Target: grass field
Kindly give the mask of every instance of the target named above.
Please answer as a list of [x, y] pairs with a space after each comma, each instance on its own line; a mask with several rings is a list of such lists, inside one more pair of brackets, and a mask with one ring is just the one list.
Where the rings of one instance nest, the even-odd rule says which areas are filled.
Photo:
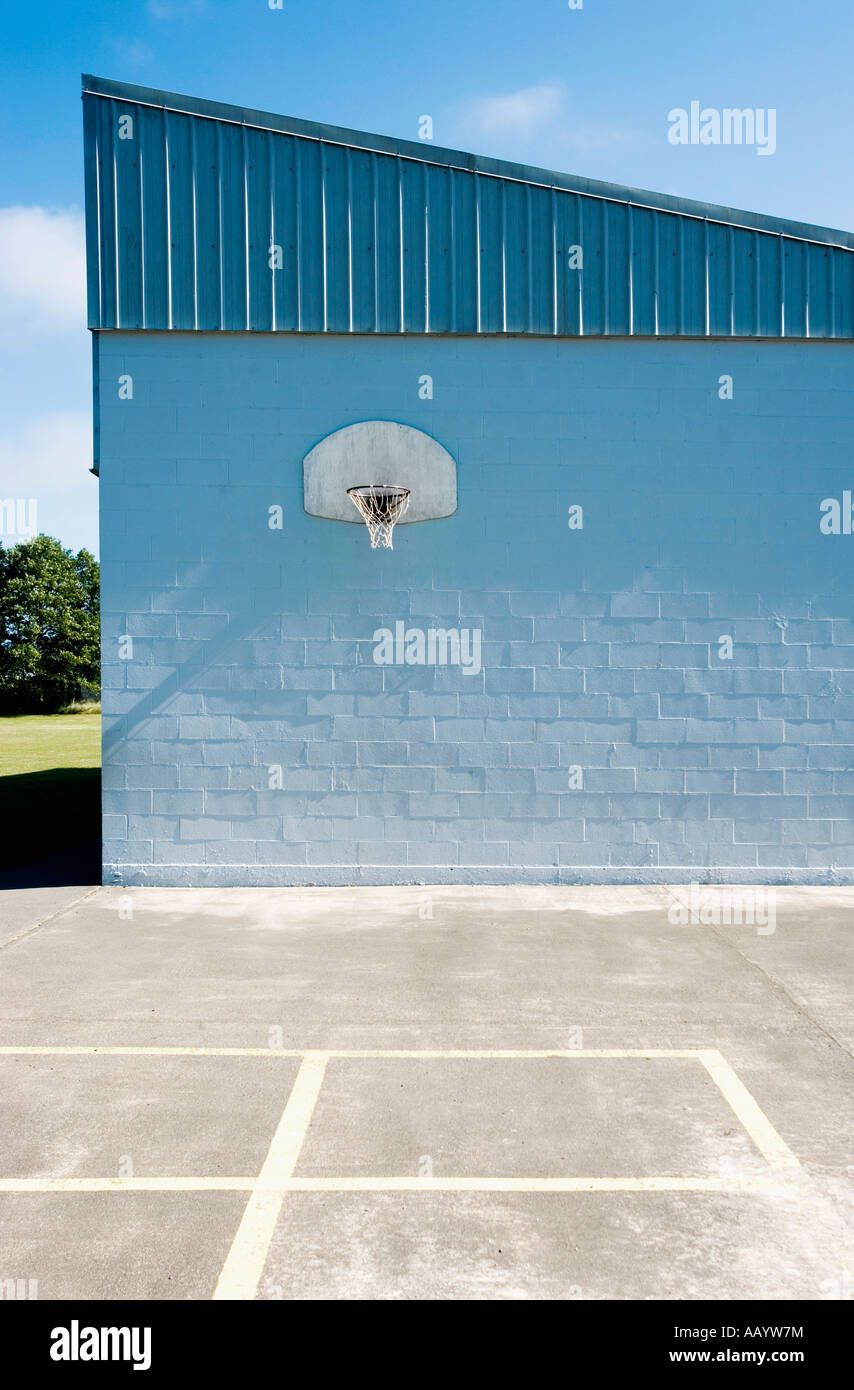
[[69, 714], [0, 717], [0, 803], [3, 807], [5, 827], [0, 846], [0, 868], [12, 868], [91, 840], [99, 835], [100, 795], [100, 711]]

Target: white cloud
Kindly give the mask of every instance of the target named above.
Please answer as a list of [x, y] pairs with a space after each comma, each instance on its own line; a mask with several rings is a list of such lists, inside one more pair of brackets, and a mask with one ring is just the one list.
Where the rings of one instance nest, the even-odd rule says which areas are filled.
[[[63, 544], [76, 550], [83, 544], [97, 553], [97, 503], [98, 483], [88, 470], [92, 467], [92, 426], [88, 411], [54, 411], [29, 420], [0, 436], [0, 499], [14, 498], [35, 499], [37, 506], [37, 530], [60, 538]], [[3, 534], [0, 538], [7, 546], [21, 538], [14, 534]]]
[[464, 104], [458, 115], [458, 129], [469, 131], [474, 138], [488, 140], [494, 137], [529, 137], [551, 126], [563, 117], [567, 102], [566, 88], [560, 83], [548, 83], [505, 94], [478, 98]]
[[38, 206], [0, 208], [0, 343], [5, 345], [86, 328], [85, 250], [82, 214], [75, 210], [56, 210]]
[[565, 161], [590, 152], [629, 146], [637, 142], [637, 132], [591, 121], [587, 112], [583, 120], [573, 108], [568, 88], [560, 81], [551, 81], [507, 93], [480, 97], [461, 104], [451, 115], [452, 130], [449, 142], [457, 146], [541, 166], [566, 167]]
[[110, 46], [117, 61], [128, 64], [135, 68], [145, 67], [151, 64], [156, 56], [154, 50], [150, 45], [139, 39], [131, 39], [115, 38], [110, 41]]

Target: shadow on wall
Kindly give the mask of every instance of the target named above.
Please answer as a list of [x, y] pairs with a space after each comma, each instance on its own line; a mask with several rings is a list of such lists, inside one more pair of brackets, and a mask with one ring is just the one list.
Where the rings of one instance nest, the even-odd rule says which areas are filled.
[[[112, 415], [107, 432], [112, 466], [102, 477], [106, 862], [141, 878], [249, 878], [329, 880], [380, 867], [388, 877], [429, 879], [430, 870], [536, 874], [538, 882], [598, 867], [624, 876], [699, 870], [816, 876], [839, 866], [854, 875], [851, 784], [854, 777], [854, 625], [851, 621], [850, 478], [852, 349], [842, 344], [669, 343], [401, 340], [346, 342], [178, 340], [110, 343], [110, 371], [131, 365], [164, 414]], [[302, 458], [317, 441], [360, 414], [417, 420], [409, 396], [426, 359], [446, 385], [420, 421], [458, 461], [459, 510], [446, 520], [397, 527], [393, 551], [371, 551], [364, 527], [314, 519], [303, 511]], [[477, 669], [429, 659], [433, 630], [478, 637]], [[401, 626], [427, 642], [428, 657], [377, 659], [377, 633]], [[829, 498], [844, 511], [839, 532], [819, 527]], [[179, 387], [187, 428], [171, 434]], [[722, 372], [737, 383], [734, 397], [720, 396]]]

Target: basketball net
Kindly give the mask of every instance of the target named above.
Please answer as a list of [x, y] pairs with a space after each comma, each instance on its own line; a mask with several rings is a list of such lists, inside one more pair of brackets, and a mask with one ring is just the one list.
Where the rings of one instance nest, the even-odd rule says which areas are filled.
[[410, 490], [396, 485], [365, 485], [348, 489], [348, 494], [364, 519], [369, 531], [372, 548], [393, 548], [392, 534], [395, 525], [407, 510], [410, 498]]

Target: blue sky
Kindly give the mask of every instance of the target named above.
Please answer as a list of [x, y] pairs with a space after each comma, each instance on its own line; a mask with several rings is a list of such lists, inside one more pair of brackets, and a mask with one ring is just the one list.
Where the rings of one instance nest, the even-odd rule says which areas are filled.
[[[5, 7], [0, 75], [0, 497], [37, 497], [39, 529], [97, 552], [97, 483], [87, 470], [90, 463], [90, 343], [83, 322], [81, 72], [406, 138], [417, 138], [419, 116], [433, 117], [435, 142], [599, 178], [846, 229], [854, 229], [852, 73], [854, 5], [848, 0], [586, 0], [575, 10], [564, 0], [349, 0], [282, 0], [281, 10], [259, 0], [55, 0], [45, 5]], [[777, 147], [772, 157], [734, 146], [675, 146], [668, 141], [668, 112], [696, 100], [707, 107], [773, 108], [777, 113]]]

